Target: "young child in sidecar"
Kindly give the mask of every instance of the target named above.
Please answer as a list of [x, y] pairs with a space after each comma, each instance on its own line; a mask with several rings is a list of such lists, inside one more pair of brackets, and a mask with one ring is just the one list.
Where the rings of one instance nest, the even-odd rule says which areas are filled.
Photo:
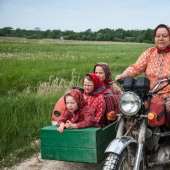
[[69, 91], [64, 95], [64, 101], [66, 106], [66, 110], [57, 124], [58, 128], [58, 130], [61, 134], [64, 130], [64, 128], [68, 129], [72, 129], [76, 128], [81, 129], [79, 128], [94, 127], [98, 127], [98, 125], [96, 121], [95, 122], [94, 110], [90, 107], [88, 105], [83, 96], [82, 92], [76, 89], [73, 89]]

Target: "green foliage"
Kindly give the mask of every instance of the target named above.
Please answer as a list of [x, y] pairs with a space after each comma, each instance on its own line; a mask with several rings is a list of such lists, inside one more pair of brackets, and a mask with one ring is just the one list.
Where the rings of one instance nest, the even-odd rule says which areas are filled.
[[1, 128], [0, 135], [1, 136], [0, 143], [0, 159], [1, 159], [6, 155], [25, 145], [29, 142], [30, 142], [34, 139], [38, 138], [39, 132], [40, 128], [46, 125], [49, 125], [51, 113], [56, 101], [59, 96], [53, 96], [47, 98], [42, 96], [38, 97], [34, 95], [30, 95], [26, 96], [21, 96], [13, 97], [15, 96], [5, 97], [1, 97], [0, 100], [1, 109], [0, 124], [0, 130]]
[[154, 43], [154, 38], [153, 34], [154, 30], [150, 29], [144, 30], [136, 30], [138, 29], [132, 30], [125, 30], [121, 28], [115, 29], [117, 30], [107, 28], [98, 30], [99, 31], [94, 32], [93, 33], [91, 29], [87, 29], [86, 31], [82, 32], [75, 32], [71, 30], [62, 31], [60, 30], [49, 30], [43, 31], [38, 27], [35, 28], [35, 30], [28, 30], [17, 28], [16, 30], [12, 30], [14, 29], [10, 27], [7, 27], [0, 29], [0, 36], [19, 37], [25, 37], [28, 39], [39, 39], [44, 38], [57, 39], [64, 38], [65, 40], [69, 40], [98, 41], [106, 41], [125, 42], [138, 42], [140, 43], [145, 42]]

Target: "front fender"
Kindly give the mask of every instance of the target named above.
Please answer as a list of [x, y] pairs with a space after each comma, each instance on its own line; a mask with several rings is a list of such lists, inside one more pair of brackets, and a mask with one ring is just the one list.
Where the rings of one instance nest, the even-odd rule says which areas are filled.
[[105, 151], [105, 153], [112, 152], [117, 154], [120, 155], [124, 148], [128, 145], [132, 143], [137, 143], [137, 142], [134, 138], [127, 136], [123, 136], [119, 137], [113, 140], [108, 146]]

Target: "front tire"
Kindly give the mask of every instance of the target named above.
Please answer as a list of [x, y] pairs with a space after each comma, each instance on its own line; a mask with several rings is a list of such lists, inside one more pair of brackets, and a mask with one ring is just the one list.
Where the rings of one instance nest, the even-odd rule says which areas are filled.
[[[104, 164], [103, 170], [133, 170], [135, 162], [135, 154], [134, 149], [131, 148], [129, 155], [127, 149], [128, 148], [125, 148], [120, 155], [114, 153], [110, 153], [107, 157]], [[144, 162], [142, 159], [139, 170], [143, 170], [145, 169], [144, 166]]]

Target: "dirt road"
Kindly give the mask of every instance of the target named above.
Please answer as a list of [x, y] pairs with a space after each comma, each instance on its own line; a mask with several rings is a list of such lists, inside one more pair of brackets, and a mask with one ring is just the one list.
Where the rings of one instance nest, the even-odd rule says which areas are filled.
[[10, 168], [5, 168], [2, 170], [101, 170], [103, 166], [104, 162], [103, 162], [99, 164], [94, 164], [78, 163], [70, 162], [47, 160], [42, 160], [41, 157], [40, 153], [37, 155], [33, 155], [31, 158], [27, 159], [21, 163]]
[[[1, 170], [102, 170], [102, 169], [104, 162], [104, 161], [99, 164], [94, 164], [78, 163], [70, 162], [47, 160], [42, 160], [41, 157], [40, 153], [37, 155], [33, 155], [31, 158], [27, 159], [21, 163], [10, 168], [4, 168]], [[148, 170], [164, 170], [161, 168], [156, 167]]]

